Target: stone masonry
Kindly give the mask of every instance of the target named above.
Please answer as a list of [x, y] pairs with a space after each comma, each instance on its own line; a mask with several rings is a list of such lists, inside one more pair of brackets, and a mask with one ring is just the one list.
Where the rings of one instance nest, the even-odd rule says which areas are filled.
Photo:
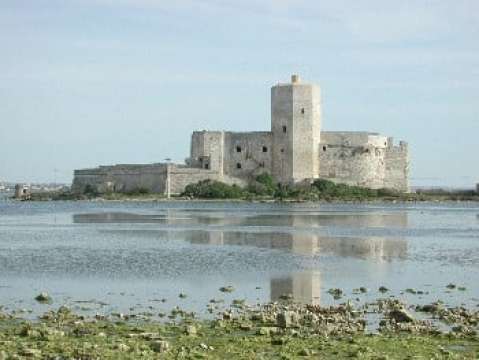
[[217, 180], [230, 184], [245, 185], [261, 173], [271, 173], [278, 182], [285, 184], [291, 184], [323, 178], [336, 182], [373, 188], [386, 188], [405, 192], [409, 191], [408, 173], [409, 167], [408, 145], [404, 141], [395, 146], [392, 138], [369, 132], [333, 132], [321, 131], [321, 106], [319, 86], [302, 82], [297, 75], [293, 75], [290, 83], [280, 83], [271, 88], [271, 131], [254, 132], [198, 131], [193, 132], [191, 140], [190, 157], [186, 160], [186, 164], [158, 164], [101, 166], [97, 168], [78, 170], [74, 172], [73, 191], [82, 192], [89, 186], [99, 192], [117, 191], [124, 192], [145, 189], [151, 192], [177, 194], [182, 192], [186, 185], [207, 179]]

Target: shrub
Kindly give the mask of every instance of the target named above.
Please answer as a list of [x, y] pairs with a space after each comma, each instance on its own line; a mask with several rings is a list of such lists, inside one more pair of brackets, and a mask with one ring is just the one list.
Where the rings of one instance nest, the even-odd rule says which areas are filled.
[[270, 174], [266, 173], [262, 173], [256, 177], [254, 182], [248, 186], [248, 192], [252, 193], [257, 195], [270, 196], [274, 195], [278, 188], [278, 187], [274, 179]]
[[245, 193], [243, 189], [236, 185], [229, 185], [218, 181], [210, 180], [204, 180], [197, 183], [187, 185], [181, 196], [188, 196], [197, 198], [212, 199], [235, 199], [243, 197]]
[[84, 189], [83, 192], [83, 194], [89, 196], [94, 196], [92, 197], [98, 196], [99, 192], [98, 194], [97, 188], [90, 184], [87, 184]]

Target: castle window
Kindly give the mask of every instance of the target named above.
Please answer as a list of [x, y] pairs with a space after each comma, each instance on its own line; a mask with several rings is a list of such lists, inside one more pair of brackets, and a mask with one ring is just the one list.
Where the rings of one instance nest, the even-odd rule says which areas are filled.
[[205, 163], [204, 166], [205, 169], [209, 169], [209, 164], [207, 163]]
[[242, 167], [241, 163], [237, 163], [236, 166], [237, 169], [241, 169]]
[[323, 146], [323, 150], [324, 152], [328, 149], [327, 148], [326, 146]]
[[284, 154], [284, 149], [283, 148], [280, 150], [282, 154], [283, 152]]
[[301, 108], [301, 114], [304, 114], [305, 113], [305, 109], [303, 108]]
[[287, 131], [287, 127], [286, 126], [282, 126], [283, 133], [286, 133]]
[[268, 151], [268, 148], [265, 146], [262, 147], [262, 152], [265, 153]]
[[236, 146], [236, 152], [241, 153], [242, 149], [241, 150], [241, 146]]

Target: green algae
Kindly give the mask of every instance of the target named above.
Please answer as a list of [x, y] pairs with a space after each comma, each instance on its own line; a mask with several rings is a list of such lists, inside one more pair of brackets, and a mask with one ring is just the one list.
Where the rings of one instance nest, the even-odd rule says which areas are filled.
[[[0, 358], [47, 358], [116, 359], [196, 359], [200, 358], [217, 359], [244, 359], [355, 358], [369, 359], [446, 358], [473, 359], [479, 357], [479, 339], [474, 336], [454, 336], [450, 334], [407, 334], [401, 333], [369, 334], [359, 333], [351, 335], [330, 336], [302, 333], [292, 329], [278, 329], [267, 331], [255, 325], [244, 327], [241, 323], [229, 322], [219, 324], [215, 321], [196, 321], [183, 324], [138, 323], [103, 321], [81, 321], [70, 319], [70, 321], [49, 321], [33, 322], [8, 320], [0, 321]], [[194, 337], [188, 329], [195, 328]]]

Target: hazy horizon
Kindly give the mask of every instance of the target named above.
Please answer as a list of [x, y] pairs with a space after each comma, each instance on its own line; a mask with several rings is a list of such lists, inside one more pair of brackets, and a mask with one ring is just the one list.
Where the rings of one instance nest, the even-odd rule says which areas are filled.
[[71, 182], [74, 169], [121, 163], [161, 163], [166, 157], [180, 163], [188, 156], [190, 136], [193, 130], [260, 131], [270, 128], [270, 87], [276, 83], [289, 81], [290, 74], [297, 73], [306, 81], [321, 84], [323, 112], [322, 129], [328, 131], [375, 131], [409, 143], [411, 158], [411, 184], [471, 187], [479, 180], [477, 141], [479, 130], [479, 42], [478, 1], [383, 1], [303, 1], [281, 0], [255, 1], [181, 0], [173, 2], [157, 0], [17, 0], [13, 2], [0, 0], [0, 126], [0, 181], [37, 182]]

